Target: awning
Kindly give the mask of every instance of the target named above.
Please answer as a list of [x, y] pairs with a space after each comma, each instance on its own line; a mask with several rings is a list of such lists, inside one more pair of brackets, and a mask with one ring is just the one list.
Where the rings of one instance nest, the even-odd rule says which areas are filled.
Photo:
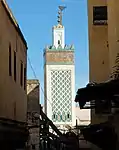
[[119, 79], [115, 79], [117, 80], [112, 80], [107, 82], [96, 84], [97, 83], [93, 84], [89, 84], [84, 88], [80, 88], [77, 92], [77, 94], [75, 98], [75, 102], [79, 102], [80, 108], [83, 108], [86, 103], [87, 102], [94, 101], [92, 100], [97, 100], [97, 101], [101, 99], [104, 100], [108, 100], [115, 99], [114, 97], [119, 95]]

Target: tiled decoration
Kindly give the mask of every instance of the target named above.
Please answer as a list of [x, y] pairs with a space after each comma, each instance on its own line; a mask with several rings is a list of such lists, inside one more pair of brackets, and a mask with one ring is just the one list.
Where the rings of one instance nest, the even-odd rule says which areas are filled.
[[53, 113], [52, 118], [53, 122], [71, 122], [72, 120], [72, 99], [71, 82], [71, 70], [52, 70], [51, 73], [51, 91], [52, 107], [52, 111]]

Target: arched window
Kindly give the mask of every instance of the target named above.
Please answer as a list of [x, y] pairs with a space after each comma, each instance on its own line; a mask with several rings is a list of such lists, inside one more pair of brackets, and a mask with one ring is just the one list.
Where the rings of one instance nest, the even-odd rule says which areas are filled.
[[60, 40], [58, 40], [58, 45], [60, 45]]
[[69, 118], [69, 114], [67, 114], [67, 118]]

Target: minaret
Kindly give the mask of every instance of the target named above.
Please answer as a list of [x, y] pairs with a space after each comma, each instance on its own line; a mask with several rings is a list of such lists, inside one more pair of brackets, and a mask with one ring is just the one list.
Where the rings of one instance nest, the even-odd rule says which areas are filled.
[[59, 6], [58, 17], [58, 23], [57, 25], [53, 27], [53, 41], [52, 46], [46, 46], [45, 50], [44, 51], [44, 85], [45, 97], [44, 95], [45, 101], [45, 112], [49, 118], [53, 121], [55, 125], [62, 127], [66, 127], [67, 125], [71, 126], [75, 124], [74, 104], [75, 92], [75, 75], [74, 56], [74, 46], [72, 45], [69, 46], [65, 45], [65, 40], [64, 27], [62, 23], [62, 18], [63, 10], [66, 8], [63, 6]]

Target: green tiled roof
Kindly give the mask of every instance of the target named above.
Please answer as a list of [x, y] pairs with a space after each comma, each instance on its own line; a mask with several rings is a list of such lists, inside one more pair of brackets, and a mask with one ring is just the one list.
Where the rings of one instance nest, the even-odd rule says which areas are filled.
[[59, 47], [56, 48], [55, 46], [46, 46], [45, 50], [48, 51], [74, 51], [75, 48], [74, 45], [64, 45], [66, 46], [62, 48], [62, 46], [60, 44]]

